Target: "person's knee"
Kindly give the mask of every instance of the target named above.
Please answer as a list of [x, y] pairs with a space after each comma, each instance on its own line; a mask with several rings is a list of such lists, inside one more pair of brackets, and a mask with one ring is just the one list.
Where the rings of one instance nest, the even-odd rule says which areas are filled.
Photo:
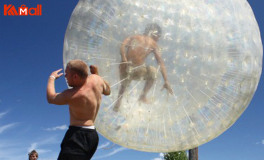
[[153, 80], [155, 80], [157, 78], [157, 74], [155, 73], [157, 73], [157, 69], [155, 67], [151, 66], [149, 66], [148, 69], [148, 79]]

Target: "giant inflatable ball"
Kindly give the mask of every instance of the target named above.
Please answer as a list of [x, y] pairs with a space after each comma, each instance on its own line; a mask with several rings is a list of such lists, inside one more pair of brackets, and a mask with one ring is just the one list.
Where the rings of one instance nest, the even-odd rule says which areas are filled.
[[231, 126], [238, 119], [249, 104], [255, 92], [260, 78], [262, 67], [262, 57], [263, 49], [258, 26], [251, 8], [246, 0], [106, 0], [80, 0], [73, 12], [65, 35], [63, 59], [65, 68], [67, 62], [73, 59], [81, 59], [89, 65], [96, 65], [99, 69], [99, 74], [110, 84], [112, 92], [110, 96], [104, 96], [96, 121], [96, 127], [100, 134], [113, 142], [125, 147], [142, 151], [157, 152], [167, 152], [190, 149], [205, 143], [217, 137]]

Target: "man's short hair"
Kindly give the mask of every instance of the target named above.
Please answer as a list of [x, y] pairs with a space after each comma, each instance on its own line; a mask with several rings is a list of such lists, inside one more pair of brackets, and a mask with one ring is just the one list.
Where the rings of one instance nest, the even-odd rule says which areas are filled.
[[151, 24], [147, 24], [145, 30], [144, 35], [151, 36], [160, 37], [162, 33], [162, 29], [161, 28], [158, 24], [154, 23], [149, 23]]
[[68, 69], [72, 72], [74, 72], [78, 75], [83, 79], [87, 78], [89, 69], [88, 68], [87, 64], [81, 60], [77, 60], [79, 59], [75, 60], [72, 60], [67, 63], [67, 65]]

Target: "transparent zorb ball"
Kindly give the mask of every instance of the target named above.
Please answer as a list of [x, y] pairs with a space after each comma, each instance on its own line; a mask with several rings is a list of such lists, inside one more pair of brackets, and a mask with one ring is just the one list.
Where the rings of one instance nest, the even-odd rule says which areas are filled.
[[[143, 151], [156, 152], [167, 152], [190, 149], [205, 143], [215, 138], [231, 126], [239, 117], [250, 103], [258, 84], [262, 68], [262, 56], [263, 50], [258, 26], [251, 8], [246, 0], [132, 0], [80, 0], [73, 13], [69, 22], [65, 37], [63, 58], [65, 66], [71, 59], [81, 59], [89, 65], [96, 65], [99, 69], [99, 74], [111, 85], [111, 96], [103, 97], [101, 106], [96, 121], [97, 130], [105, 137], [114, 142], [125, 147]], [[157, 24], [160, 28], [148, 34], [144, 33], [148, 24]], [[121, 47], [128, 61], [122, 59]], [[157, 41], [152, 35], [160, 33]], [[167, 81], [170, 87], [163, 88]], [[142, 102], [142, 94], [146, 99]], [[144, 88], [148, 88], [147, 93]]]

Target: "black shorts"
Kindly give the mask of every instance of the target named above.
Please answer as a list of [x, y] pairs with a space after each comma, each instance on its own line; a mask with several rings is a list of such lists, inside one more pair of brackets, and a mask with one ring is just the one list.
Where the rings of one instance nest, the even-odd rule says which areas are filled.
[[61, 151], [59, 155], [58, 160], [90, 160], [96, 150], [98, 145], [99, 139], [98, 135], [95, 129], [90, 129], [72, 126], [70, 126], [64, 137], [64, 138], [61, 144]]

